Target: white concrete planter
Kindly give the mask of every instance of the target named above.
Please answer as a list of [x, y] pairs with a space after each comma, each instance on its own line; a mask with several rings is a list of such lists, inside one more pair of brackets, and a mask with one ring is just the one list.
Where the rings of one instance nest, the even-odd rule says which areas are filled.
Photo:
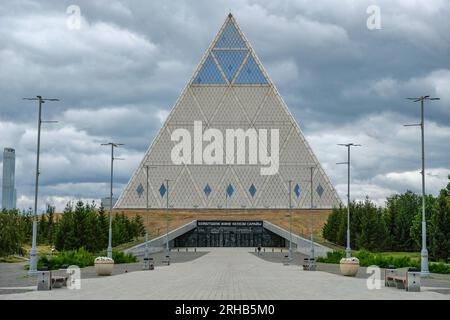
[[97, 275], [102, 276], [108, 276], [112, 274], [114, 265], [114, 260], [110, 258], [106, 257], [97, 257], [94, 262], [95, 268]]
[[345, 276], [350, 276], [354, 277], [357, 273], [359, 268], [359, 259], [354, 257], [350, 257], [352, 258], [342, 258], [340, 261], [340, 269], [341, 273]]

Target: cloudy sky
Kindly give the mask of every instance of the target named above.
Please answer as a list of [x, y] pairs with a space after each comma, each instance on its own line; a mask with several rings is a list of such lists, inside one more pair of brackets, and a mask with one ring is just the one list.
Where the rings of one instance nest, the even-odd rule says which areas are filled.
[[[16, 181], [19, 208], [29, 208], [33, 203], [37, 118], [37, 104], [20, 98], [41, 95], [63, 101], [44, 104], [43, 119], [58, 120], [58, 124], [45, 124], [42, 131], [40, 209], [50, 202], [61, 210], [70, 199], [99, 199], [109, 193], [109, 150], [99, 144], [111, 140], [127, 144], [117, 152], [125, 161], [115, 162], [115, 195], [122, 190], [228, 13], [232, 12], [296, 119], [342, 199], [346, 193], [346, 167], [334, 164], [346, 160], [346, 150], [335, 143], [355, 142], [363, 145], [352, 153], [352, 196], [359, 199], [368, 196], [381, 205], [391, 193], [409, 190], [420, 192], [420, 129], [402, 125], [420, 121], [420, 106], [403, 98], [428, 94], [440, 97], [442, 101], [426, 103], [426, 121], [427, 191], [434, 194], [446, 183], [450, 164], [450, 2], [444, 0], [358, 1], [258, 1], [254, 0], [218, 1], [205, 0], [189, 1], [59, 1], [3, 0], [0, 4], [0, 146], [16, 148]], [[381, 29], [369, 29], [367, 7], [377, 4], [381, 13]], [[77, 4], [81, 11], [80, 29], [68, 28], [67, 7]]]

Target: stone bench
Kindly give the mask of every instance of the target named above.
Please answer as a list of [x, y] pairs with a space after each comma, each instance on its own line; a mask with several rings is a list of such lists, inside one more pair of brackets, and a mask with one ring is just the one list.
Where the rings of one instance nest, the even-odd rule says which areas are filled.
[[414, 292], [420, 292], [420, 273], [416, 270], [412, 268], [409, 269], [403, 273], [399, 272], [399, 270], [389, 268], [385, 270], [385, 287], [395, 287], [398, 289], [403, 289], [407, 291]]
[[54, 288], [60, 288], [64, 286], [67, 286], [67, 281], [68, 277], [66, 276], [52, 276], [51, 279], [51, 287]]

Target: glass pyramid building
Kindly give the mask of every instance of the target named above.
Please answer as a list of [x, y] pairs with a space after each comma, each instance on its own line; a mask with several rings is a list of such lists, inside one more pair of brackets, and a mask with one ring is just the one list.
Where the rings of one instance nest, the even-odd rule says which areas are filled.
[[[311, 199], [315, 208], [331, 208], [340, 204], [340, 199], [303, 135], [300, 129], [252, 48], [235, 21], [234, 17], [230, 14], [209, 47], [189, 82], [183, 91], [162, 127], [116, 203], [116, 208], [146, 208], [148, 199], [148, 208], [166, 208], [168, 199], [168, 207], [189, 209], [200, 208], [248, 208], [288, 208], [290, 193], [292, 208], [311, 208]], [[227, 129], [279, 129], [279, 171], [272, 175], [261, 175], [260, 166], [240, 164], [174, 164], [171, 158], [171, 152], [177, 141], [171, 141], [171, 135], [177, 128], [183, 128], [193, 132], [194, 121], [202, 121], [204, 130], [215, 127], [223, 132]], [[148, 178], [145, 166], [150, 166]]]

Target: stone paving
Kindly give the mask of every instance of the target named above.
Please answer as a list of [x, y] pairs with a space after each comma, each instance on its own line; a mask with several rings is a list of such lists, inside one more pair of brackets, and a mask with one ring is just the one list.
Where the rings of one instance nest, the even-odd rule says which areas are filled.
[[[422, 286], [430, 288], [430, 290], [446, 294], [450, 294], [450, 275], [444, 274], [431, 274], [429, 277], [421, 279], [421, 284]], [[257, 256], [260, 258], [270, 262], [277, 263], [282, 263], [284, 259], [285, 253], [276, 252], [271, 252], [271, 250], [267, 250], [264, 254], [264, 252]], [[317, 263], [317, 270], [335, 274], [340, 275], [340, 268], [339, 264]], [[298, 252], [294, 252], [291, 264], [300, 266], [303, 262], [303, 259], [308, 256]], [[366, 272], [367, 268], [363, 267], [360, 267], [356, 276], [356, 278], [368, 279], [371, 274]], [[381, 269], [381, 277], [384, 281], [384, 269]], [[407, 268], [402, 268], [401, 271], [406, 271]]]
[[290, 265], [286, 266], [281, 263], [271, 263], [256, 256], [253, 248], [207, 248], [208, 253], [194, 260], [186, 262], [157, 267], [154, 271], [140, 271], [130, 272], [109, 277], [89, 278], [82, 280], [82, 286], [81, 290], [56, 289], [49, 291], [36, 291], [14, 294], [0, 295], [0, 299], [164, 299], [179, 299], [183, 300], [198, 299], [255, 299], [259, 300], [300, 299], [450, 299], [450, 296], [430, 291], [425, 287], [421, 292], [415, 293], [382, 286], [379, 290], [367, 290], [366, 279], [344, 277], [340, 275], [319, 271], [313, 272], [303, 271], [298, 265]]
[[[36, 277], [28, 276], [28, 272], [24, 268], [29, 262], [21, 262], [19, 263], [0, 263], [0, 295], [18, 293], [35, 290], [36, 285]], [[181, 263], [193, 260], [200, 257], [207, 252], [194, 252], [193, 249], [189, 249], [190, 251], [181, 250], [174, 249], [170, 254], [172, 264]], [[119, 275], [124, 273], [138, 271], [142, 271], [142, 262], [137, 263], [117, 264], [114, 269], [113, 276]], [[81, 275], [83, 279], [92, 278], [99, 278], [96, 274], [94, 266], [81, 268]], [[156, 252], [149, 255], [154, 259], [154, 265], [157, 267], [163, 265], [163, 260], [165, 260], [165, 252]], [[62, 273], [58, 271], [55, 273], [62, 275]], [[141, 260], [144, 257], [137, 257]]]

